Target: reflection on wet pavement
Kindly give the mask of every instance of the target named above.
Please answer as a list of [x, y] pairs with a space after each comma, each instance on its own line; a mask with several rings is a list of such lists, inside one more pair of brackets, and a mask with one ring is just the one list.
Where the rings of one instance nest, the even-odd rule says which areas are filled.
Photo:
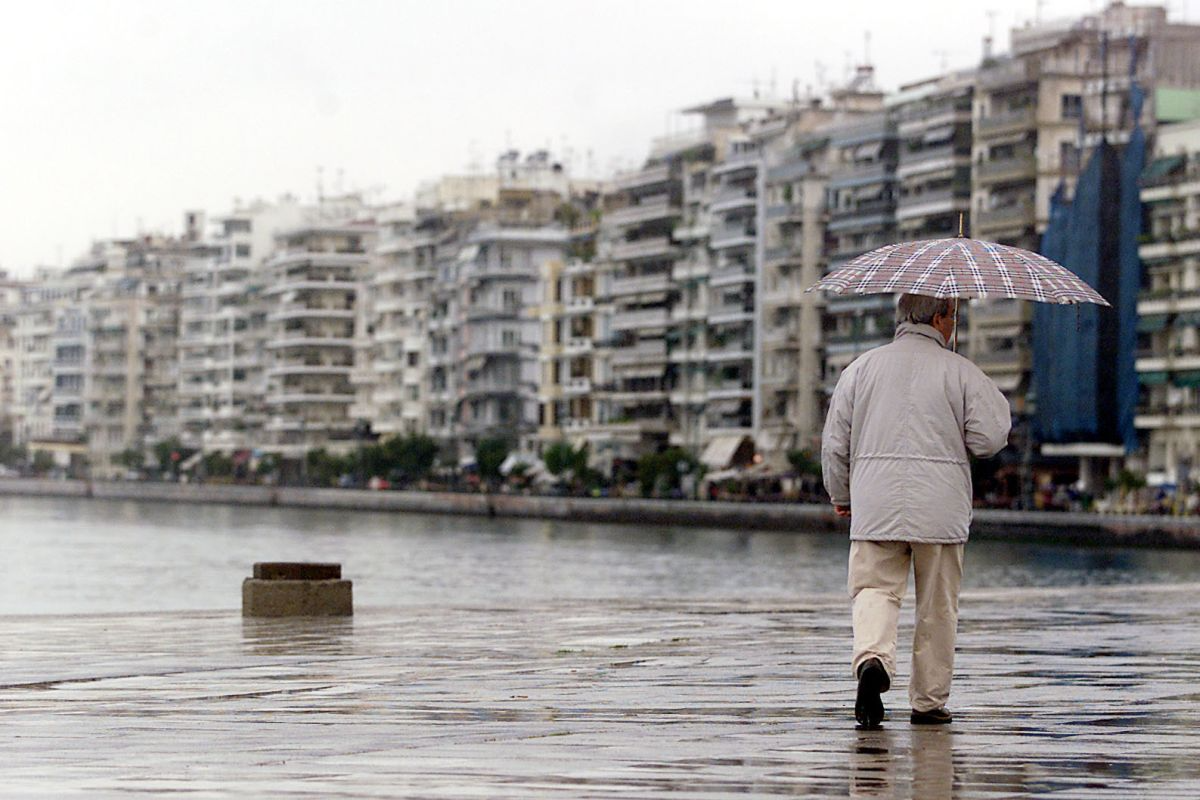
[[370, 797], [501, 797], [790, 796], [876, 798], [1187, 797], [1200, 795], [1200, 766], [1194, 758], [1200, 691], [1200, 621], [1196, 587], [1076, 590], [1010, 590], [968, 594], [963, 602], [953, 727], [923, 728], [908, 724], [903, 679], [886, 697], [891, 715], [881, 731], [855, 731], [846, 661], [850, 644], [845, 601], [831, 596], [766, 603], [739, 601], [550, 601], [522, 606], [365, 608], [352, 620], [244, 620], [229, 612], [0, 619], [0, 633], [11, 646], [0, 654], [0, 701], [6, 738], [0, 781], [7, 795], [88, 795], [192, 793], [203, 796]]

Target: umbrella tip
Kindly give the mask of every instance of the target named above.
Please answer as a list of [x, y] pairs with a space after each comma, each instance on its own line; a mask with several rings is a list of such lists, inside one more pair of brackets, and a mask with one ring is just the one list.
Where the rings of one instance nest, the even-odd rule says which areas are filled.
[[960, 211], [959, 216], [959, 223], [958, 238], [965, 238], [964, 233], [964, 213]]

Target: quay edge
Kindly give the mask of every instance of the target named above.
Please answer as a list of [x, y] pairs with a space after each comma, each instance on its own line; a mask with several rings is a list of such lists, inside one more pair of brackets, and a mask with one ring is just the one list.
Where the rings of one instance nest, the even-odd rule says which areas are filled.
[[[401, 491], [378, 491], [285, 487], [84, 481], [11, 478], [0, 480], [0, 496], [62, 497], [149, 502], [199, 503], [465, 515], [647, 525], [683, 525], [700, 527], [826, 533], [848, 530], [848, 523], [837, 518], [828, 506], [808, 504], [719, 502], [630, 498], [594, 498]], [[976, 510], [972, 527], [972, 537], [1088, 546], [1200, 548], [1200, 518], [1027, 511]]]

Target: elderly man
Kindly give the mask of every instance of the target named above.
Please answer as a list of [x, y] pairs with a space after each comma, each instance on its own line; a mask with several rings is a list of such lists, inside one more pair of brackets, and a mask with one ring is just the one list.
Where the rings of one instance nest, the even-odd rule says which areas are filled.
[[852, 667], [859, 684], [854, 715], [862, 728], [879, 727], [885, 713], [880, 694], [888, 690], [896, 673], [895, 654], [899, 611], [911, 563], [915, 581], [916, 618], [909, 692], [912, 724], [946, 724], [952, 720], [945, 708], [951, 688], [963, 554], [972, 512], [972, 490], [968, 454], [989, 458], [1005, 446], [1011, 423], [1009, 405], [994, 383], [968, 360], [946, 348], [955, 326], [953, 301], [906, 294], [899, 299], [895, 340], [860, 357], [845, 369], [835, 389], [824, 428], [822, 452], [823, 479], [837, 514], [852, 519], [848, 585], [853, 603], [854, 650]]

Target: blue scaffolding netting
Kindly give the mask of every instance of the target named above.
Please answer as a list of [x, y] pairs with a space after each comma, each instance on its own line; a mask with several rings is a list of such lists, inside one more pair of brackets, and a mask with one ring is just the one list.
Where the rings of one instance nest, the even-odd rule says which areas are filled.
[[[1060, 184], [1051, 201], [1048, 225], [1041, 242], [1041, 253], [1059, 262], [1094, 287], [1114, 306], [1110, 309], [1087, 304], [1077, 307], [1036, 304], [1033, 319], [1033, 389], [1035, 430], [1040, 441], [1056, 443], [1101, 442], [1121, 444], [1130, 452], [1137, 444], [1133, 420], [1138, 397], [1138, 385], [1135, 367], [1137, 316], [1136, 308], [1141, 266], [1136, 247], [1142, 220], [1139, 180], [1145, 159], [1145, 140], [1140, 125], [1135, 125], [1128, 142], [1119, 149], [1104, 141], [1096, 147], [1077, 181], [1073, 198], [1067, 200], [1065, 187]], [[1130, 90], [1132, 117], [1139, 120], [1143, 97], [1136, 84]]]

